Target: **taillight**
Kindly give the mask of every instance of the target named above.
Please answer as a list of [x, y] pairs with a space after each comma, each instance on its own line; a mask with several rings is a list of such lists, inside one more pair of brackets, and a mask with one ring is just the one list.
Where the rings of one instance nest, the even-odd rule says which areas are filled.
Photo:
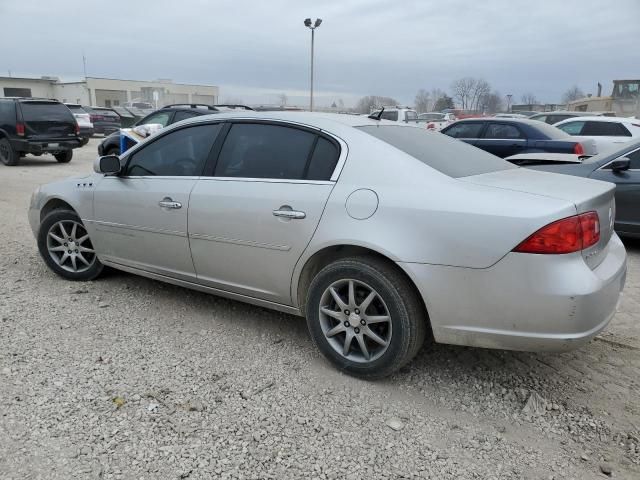
[[25, 127], [23, 123], [17, 123], [16, 126], [16, 132], [18, 136], [24, 136], [25, 134]]
[[428, 124], [427, 125], [427, 129], [433, 129], [435, 128], [435, 124], [434, 123], [430, 123]]
[[597, 243], [600, 238], [599, 218], [597, 212], [593, 211], [555, 221], [540, 229], [517, 246], [513, 251], [520, 253], [551, 254], [565, 254], [583, 250]]
[[584, 155], [584, 149], [581, 143], [576, 143], [574, 146], [574, 154], [579, 155]]
[[75, 134], [78, 135], [80, 134], [80, 128], [77, 122], [75, 124]]

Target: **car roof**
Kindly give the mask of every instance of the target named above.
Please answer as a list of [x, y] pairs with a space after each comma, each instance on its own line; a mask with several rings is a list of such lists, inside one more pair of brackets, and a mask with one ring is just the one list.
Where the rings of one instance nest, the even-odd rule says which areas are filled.
[[555, 125], [567, 123], [571, 121], [595, 121], [600, 122], [623, 123], [630, 123], [636, 121], [636, 120], [632, 118], [620, 117], [598, 116], [594, 115], [590, 116], [583, 116], [573, 117], [569, 119], [564, 120]]
[[197, 123], [213, 119], [217, 120], [224, 119], [248, 119], [293, 122], [321, 128], [330, 128], [331, 125], [340, 125], [353, 127], [386, 125], [403, 128], [418, 128], [411, 125], [403, 125], [393, 121], [372, 119], [367, 116], [317, 112], [295, 111], [229, 111], [212, 114], [204, 115], [185, 120], [179, 123], [188, 123], [192, 122]]

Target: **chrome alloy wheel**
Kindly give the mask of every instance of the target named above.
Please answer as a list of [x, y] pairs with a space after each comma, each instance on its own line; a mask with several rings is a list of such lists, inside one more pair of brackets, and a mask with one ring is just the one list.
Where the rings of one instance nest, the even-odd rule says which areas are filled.
[[88, 234], [86, 230], [82, 224], [72, 220], [63, 220], [53, 224], [50, 228], [47, 234], [47, 249], [51, 257], [58, 266], [67, 271], [75, 273], [85, 272], [96, 262], [96, 256]]
[[322, 330], [328, 342], [335, 351], [347, 359], [356, 362], [365, 363], [372, 362], [384, 354], [390, 343], [392, 332], [392, 326], [390, 313], [382, 297], [371, 287], [365, 283], [354, 279], [344, 279], [332, 283], [322, 294], [319, 311], [319, 317]]

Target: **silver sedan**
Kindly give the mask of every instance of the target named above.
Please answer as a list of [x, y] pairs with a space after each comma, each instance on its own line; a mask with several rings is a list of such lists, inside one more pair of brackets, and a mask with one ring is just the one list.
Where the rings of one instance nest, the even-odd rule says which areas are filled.
[[199, 117], [172, 125], [118, 157], [97, 158], [94, 174], [44, 185], [33, 194], [28, 216], [43, 260], [56, 273], [69, 280], [90, 280], [99, 276], [104, 266], [306, 317], [310, 334], [317, 347], [335, 366], [353, 375], [370, 378], [388, 375], [410, 361], [428, 337], [443, 343], [516, 350], [566, 350], [583, 344], [604, 328], [613, 316], [626, 278], [626, 252], [614, 229], [614, 184], [523, 169], [467, 144], [411, 126], [356, 116], [304, 113], [242, 112]]

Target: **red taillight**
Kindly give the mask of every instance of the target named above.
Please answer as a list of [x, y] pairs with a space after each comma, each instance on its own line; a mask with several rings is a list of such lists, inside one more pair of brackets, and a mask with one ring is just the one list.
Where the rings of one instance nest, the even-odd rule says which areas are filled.
[[584, 149], [581, 143], [576, 143], [574, 146], [574, 154], [579, 155], [584, 155]]
[[435, 124], [433, 123], [429, 123], [426, 128], [429, 129], [433, 129], [435, 128]]
[[542, 228], [529, 237], [514, 249], [513, 252], [524, 253], [547, 254], [565, 254], [583, 250], [597, 243], [600, 237], [599, 217], [596, 211], [589, 212], [556, 221]]
[[77, 122], [75, 124], [75, 134], [78, 135], [80, 134], [80, 128]]
[[24, 136], [25, 134], [25, 127], [23, 123], [17, 123], [16, 126], [16, 134], [19, 136]]

